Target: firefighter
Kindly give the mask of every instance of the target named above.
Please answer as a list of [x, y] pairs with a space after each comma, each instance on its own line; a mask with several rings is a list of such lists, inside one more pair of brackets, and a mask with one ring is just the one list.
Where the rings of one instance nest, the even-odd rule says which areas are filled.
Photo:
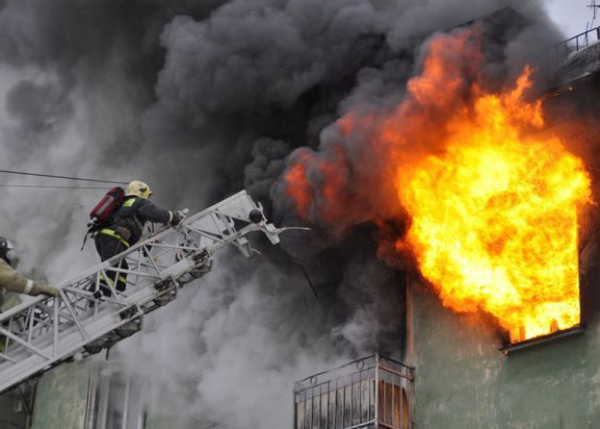
[[[41, 294], [45, 294], [54, 297], [59, 297], [59, 292], [56, 288], [33, 281], [22, 276], [11, 266], [11, 262], [8, 256], [8, 252], [14, 249], [9, 240], [4, 237], [0, 237], [0, 287], [13, 292], [25, 294], [32, 296], [37, 296]], [[0, 304], [2, 304], [3, 297], [0, 294]]]
[[[138, 180], [134, 180], [129, 183], [125, 191], [125, 198], [123, 203], [115, 212], [110, 222], [97, 233], [94, 238], [96, 248], [103, 262], [119, 254], [138, 242], [141, 237], [146, 222], [161, 223], [176, 226], [181, 220], [180, 216], [175, 212], [162, 209], [148, 200], [153, 195], [148, 185]], [[101, 292], [95, 291], [95, 297], [99, 298], [103, 295], [110, 296], [111, 292], [107, 285], [102, 283], [107, 281], [118, 291], [123, 292], [126, 287], [126, 273], [115, 273], [110, 275], [108, 279], [103, 278], [100, 287]], [[118, 267], [125, 270], [129, 268], [124, 258]]]

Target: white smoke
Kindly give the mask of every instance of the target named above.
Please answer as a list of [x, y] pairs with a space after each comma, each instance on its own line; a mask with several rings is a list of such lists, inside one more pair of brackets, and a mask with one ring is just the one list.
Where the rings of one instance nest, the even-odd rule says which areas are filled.
[[327, 317], [302, 279], [280, 271], [265, 260], [246, 260], [229, 251], [216, 258], [213, 271], [201, 280], [186, 286], [177, 301], [153, 316], [143, 333], [122, 344], [120, 357], [134, 374], [139, 375], [157, 390], [153, 391], [153, 409], [171, 416], [176, 427], [192, 427], [192, 422], [203, 423], [214, 421], [227, 428], [260, 427], [288, 427], [292, 414], [292, 388], [295, 381], [315, 371], [338, 363], [345, 354], [328, 332], [323, 330]]

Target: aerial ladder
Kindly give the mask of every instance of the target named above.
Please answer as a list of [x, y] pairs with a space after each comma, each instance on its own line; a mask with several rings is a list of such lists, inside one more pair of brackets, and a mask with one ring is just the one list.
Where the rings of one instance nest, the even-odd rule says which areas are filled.
[[[56, 286], [61, 295], [56, 298], [39, 296], [0, 314], [0, 340], [4, 346], [0, 354], [0, 393], [48, 370], [64, 361], [97, 353], [140, 330], [144, 316], [174, 300], [184, 284], [201, 277], [210, 271], [214, 253], [225, 246], [234, 245], [244, 256], [249, 257], [255, 252], [246, 236], [253, 231], [261, 231], [273, 245], [279, 243], [279, 235], [288, 228], [277, 228], [265, 219], [261, 205], [255, 203], [244, 190], [184, 220], [176, 227], [165, 227], [122, 253]], [[105, 282], [116, 275], [126, 275], [127, 285], [125, 292], [120, 292], [111, 287], [112, 295], [96, 299]]]

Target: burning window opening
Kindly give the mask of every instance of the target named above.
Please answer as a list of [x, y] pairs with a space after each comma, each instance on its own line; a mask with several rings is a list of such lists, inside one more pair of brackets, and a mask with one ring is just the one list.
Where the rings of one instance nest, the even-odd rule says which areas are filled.
[[316, 374], [295, 383], [294, 394], [294, 429], [312, 429], [316, 428], [355, 429], [363, 428], [410, 429], [412, 425], [412, 413], [414, 369], [394, 360], [378, 355], [372, 355], [352, 362], [332, 370]]
[[[491, 315], [508, 334], [512, 345], [581, 325], [578, 255], [578, 213], [591, 202], [591, 178], [583, 160], [571, 152], [559, 135], [548, 132], [541, 101], [529, 102], [526, 96], [533, 87], [532, 68], [526, 67], [518, 78], [499, 89], [489, 85], [479, 71], [484, 62], [477, 27], [431, 39], [420, 73], [408, 81], [406, 95], [394, 109], [364, 113], [359, 110], [350, 111], [336, 123], [340, 137], [351, 142], [356, 138], [363, 143], [359, 155], [345, 148], [344, 144], [331, 145], [321, 152], [298, 152], [286, 174], [289, 196], [294, 199], [300, 216], [338, 229], [341, 222], [353, 223], [393, 216], [406, 217], [411, 226], [403, 237], [391, 237], [393, 248], [382, 243], [382, 253], [411, 254], [423, 278], [431, 284], [445, 307], [459, 313], [483, 313]], [[378, 158], [378, 168], [364, 169], [360, 160]], [[390, 183], [394, 186], [377, 186], [373, 183]]]

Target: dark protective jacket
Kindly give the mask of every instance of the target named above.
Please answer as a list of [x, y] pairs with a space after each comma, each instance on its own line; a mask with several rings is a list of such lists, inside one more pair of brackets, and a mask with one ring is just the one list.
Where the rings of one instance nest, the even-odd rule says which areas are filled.
[[123, 239], [132, 245], [138, 242], [141, 236], [146, 222], [150, 222], [168, 224], [173, 220], [173, 213], [157, 206], [148, 200], [135, 196], [128, 196], [123, 203], [114, 214], [113, 221], [106, 227], [119, 233]]

